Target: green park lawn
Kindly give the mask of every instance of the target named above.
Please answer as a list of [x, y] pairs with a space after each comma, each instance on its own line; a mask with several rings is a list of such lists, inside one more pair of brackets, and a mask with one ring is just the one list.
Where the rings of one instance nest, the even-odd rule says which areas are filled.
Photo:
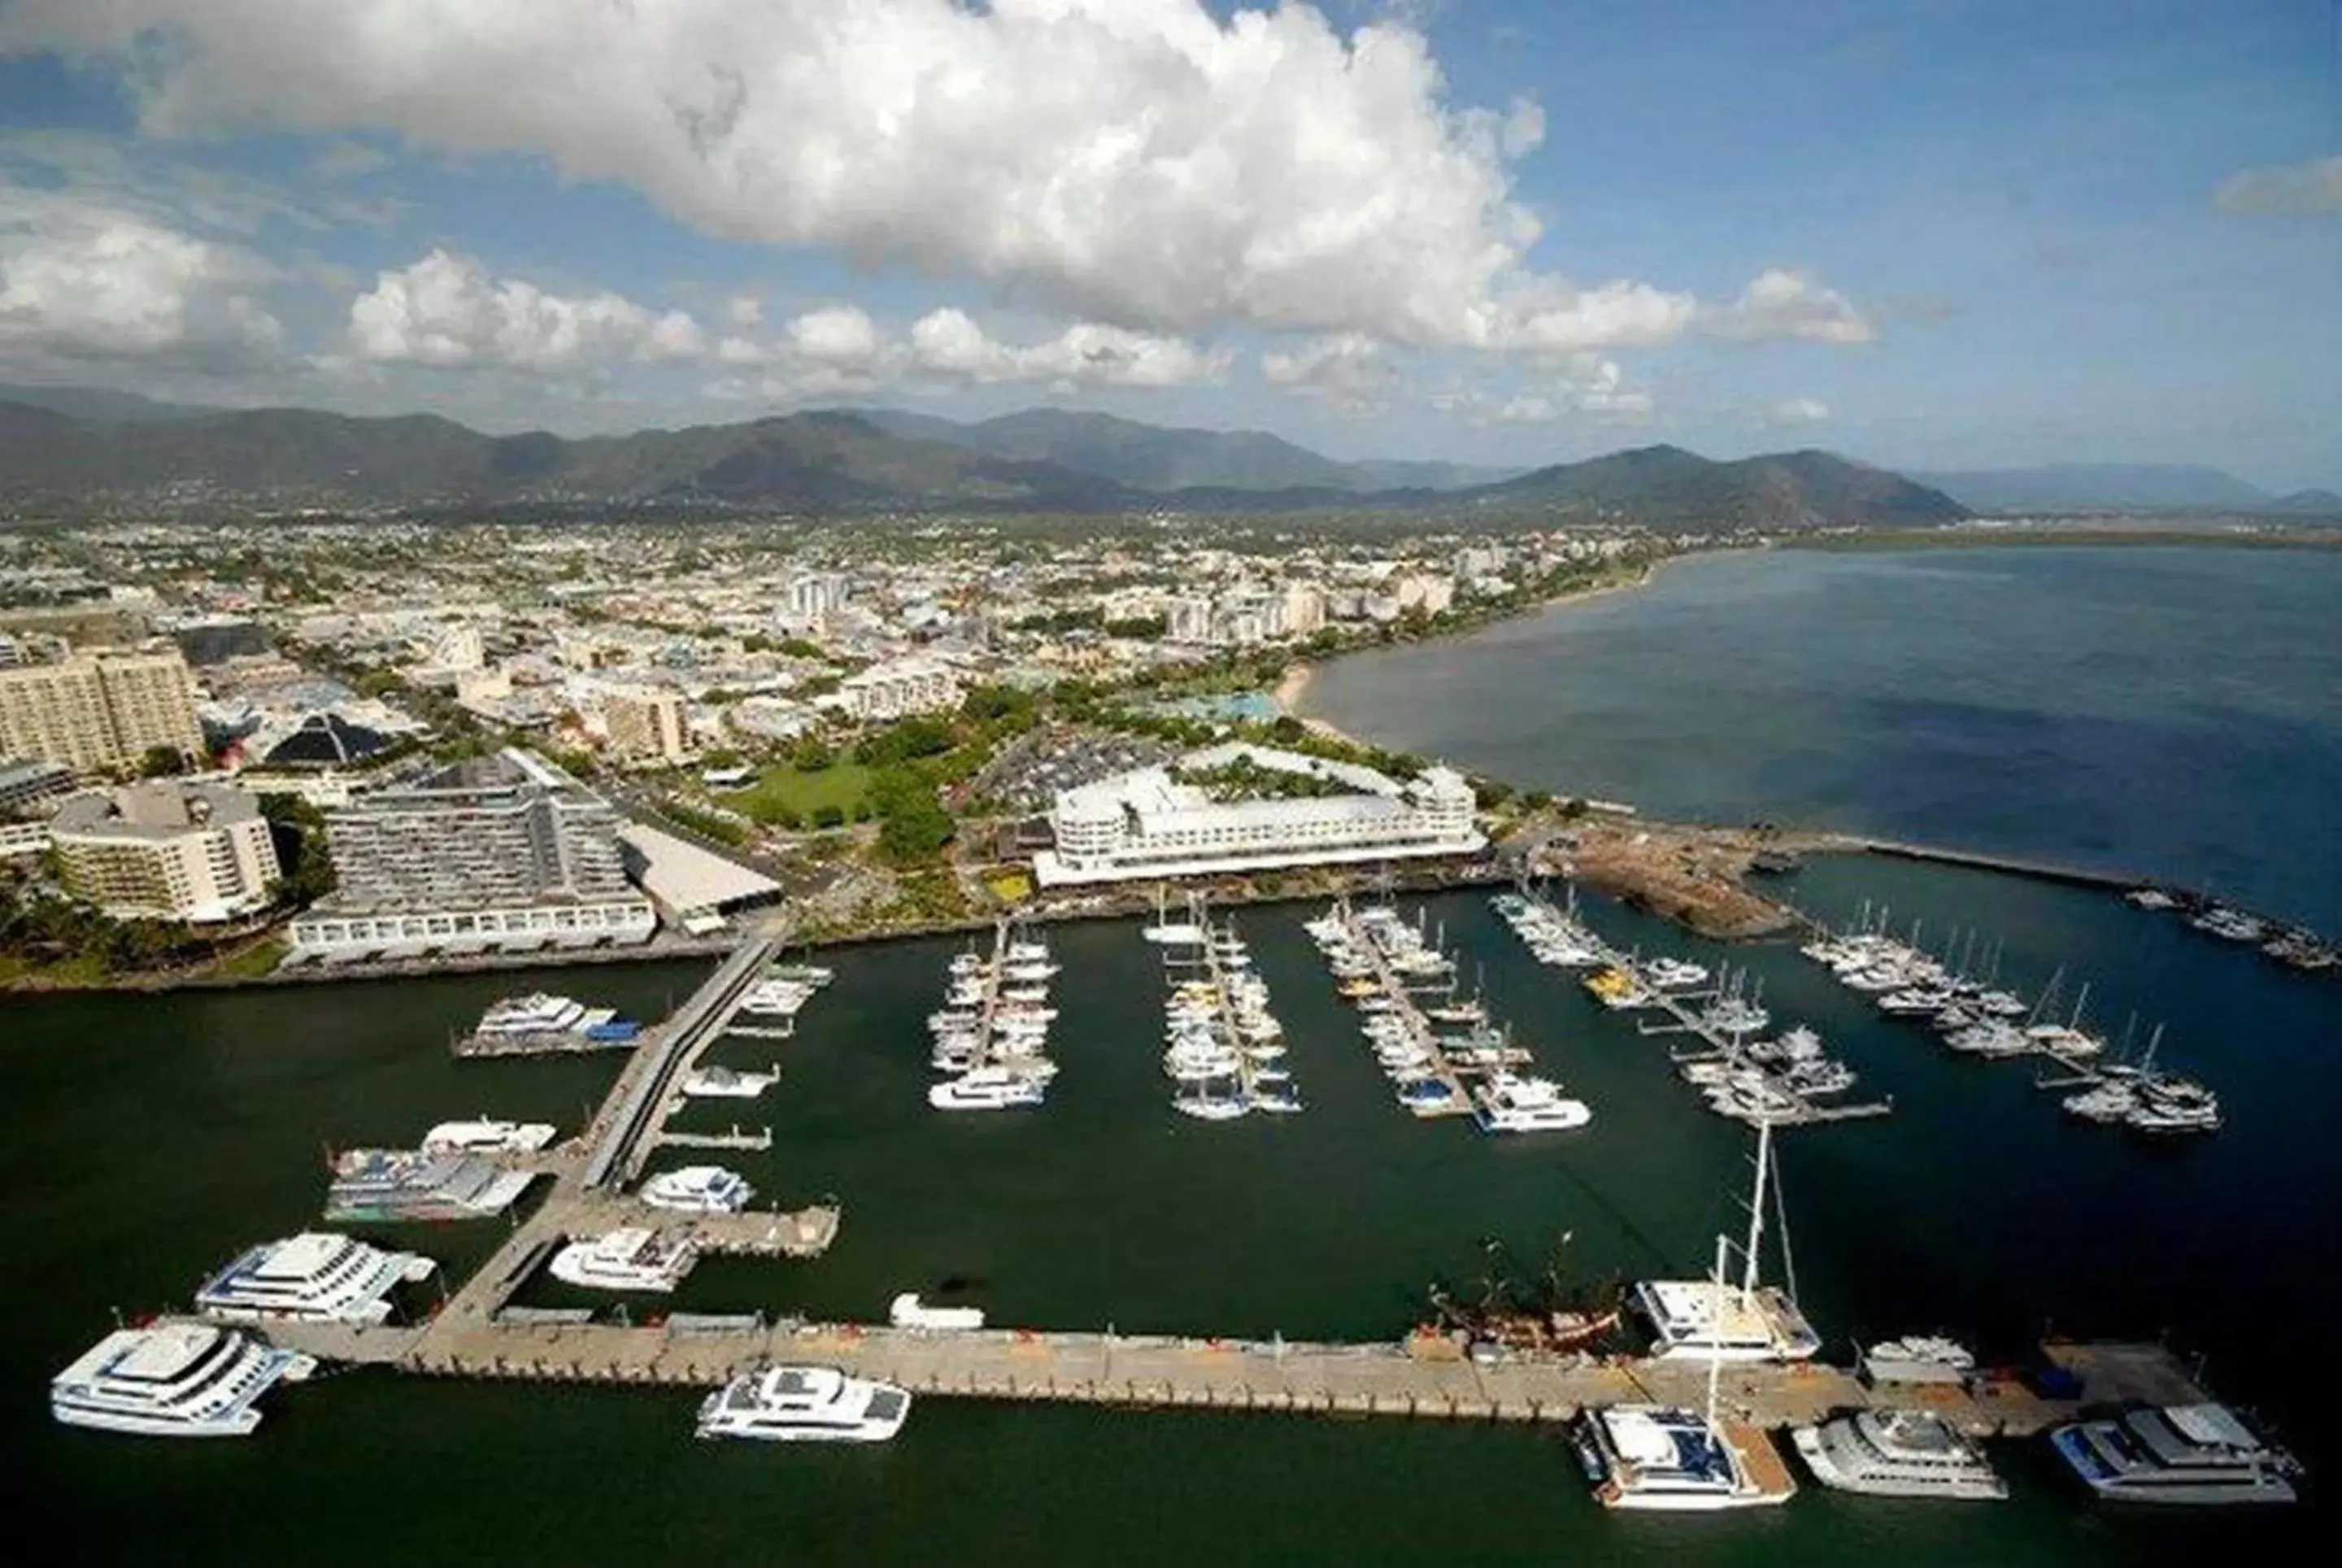
[[767, 765], [755, 788], [736, 794], [715, 796], [720, 801], [761, 822], [779, 822], [785, 811], [793, 811], [808, 825], [814, 813], [825, 806], [837, 806], [850, 820], [855, 809], [866, 796], [874, 776], [871, 769], [856, 762], [840, 760], [825, 769], [806, 773], [788, 765]]

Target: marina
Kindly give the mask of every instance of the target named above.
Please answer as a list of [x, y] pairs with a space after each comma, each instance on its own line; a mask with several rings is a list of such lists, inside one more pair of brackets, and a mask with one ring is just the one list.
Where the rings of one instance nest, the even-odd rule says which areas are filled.
[[1701, 1043], [1691, 1050], [1671, 1050], [1670, 1060], [1684, 1081], [1701, 1090], [1711, 1111], [1757, 1126], [1807, 1126], [1890, 1115], [1891, 1099], [1846, 1104], [1834, 1097], [1854, 1087], [1854, 1072], [1822, 1054], [1820, 1038], [1800, 1025], [1771, 1040], [1751, 1040], [1772, 1020], [1760, 1003], [1741, 994], [1738, 982], [1709, 984], [1706, 968], [1666, 957], [1648, 960], [1616, 950], [1575, 915], [1575, 897], [1566, 910], [1525, 885], [1516, 891], [1496, 895], [1490, 905], [1543, 965], [1595, 970], [1582, 984], [1607, 1010], [1660, 1012], [1666, 1021], [1637, 1023], [1643, 1037], [1691, 1036]]

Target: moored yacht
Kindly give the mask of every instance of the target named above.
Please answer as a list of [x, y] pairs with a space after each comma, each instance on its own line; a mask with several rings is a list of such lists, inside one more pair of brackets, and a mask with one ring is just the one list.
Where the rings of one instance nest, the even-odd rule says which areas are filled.
[[436, 1267], [429, 1257], [383, 1251], [351, 1238], [330, 1232], [308, 1232], [250, 1248], [199, 1288], [194, 1302], [198, 1312], [230, 1322], [302, 1321], [373, 1324], [385, 1322], [392, 1311], [391, 1296], [399, 1285], [425, 1279]]
[[829, 1367], [783, 1366], [736, 1378], [702, 1402], [696, 1433], [702, 1438], [733, 1438], [771, 1442], [876, 1442], [893, 1438], [907, 1415], [912, 1395], [897, 1386], [852, 1377]]
[[276, 1349], [235, 1330], [193, 1322], [176, 1322], [153, 1327], [120, 1329], [109, 1334], [51, 1380], [52, 1414], [61, 1423], [130, 1434], [182, 1437], [242, 1436], [253, 1432], [262, 1418], [257, 1401], [278, 1382], [307, 1378], [316, 1364], [309, 1356]]
[[778, 1070], [744, 1071], [720, 1065], [701, 1066], [685, 1075], [679, 1086], [683, 1095], [694, 1098], [754, 1099], [759, 1097], [779, 1079]]
[[1933, 1412], [1865, 1410], [1817, 1423], [1791, 1429], [1792, 1443], [1816, 1479], [1832, 1489], [1884, 1495], [1982, 1500], [2005, 1500], [2008, 1491], [1977, 1445]]
[[438, 1123], [425, 1133], [419, 1146], [426, 1151], [473, 1153], [494, 1152], [534, 1152], [545, 1149], [558, 1134], [555, 1125], [480, 1118]]
[[612, 1231], [598, 1238], [571, 1241], [554, 1256], [548, 1269], [555, 1279], [574, 1286], [623, 1292], [671, 1292], [696, 1261], [696, 1250], [688, 1240], [639, 1226]]
[[691, 1165], [655, 1175], [642, 1185], [640, 1196], [650, 1207], [675, 1211], [706, 1213], [735, 1213], [745, 1208], [754, 1196], [754, 1187], [739, 1173], [714, 1165]]
[[477, 1034], [491, 1036], [521, 1036], [564, 1033], [575, 1030], [585, 1021], [586, 1008], [574, 999], [545, 993], [531, 993], [500, 1000], [486, 1009], [475, 1030]]
[[2050, 1435], [2057, 1452], [2095, 1493], [2107, 1499], [2165, 1504], [2212, 1505], [2293, 1502], [2298, 1465], [2290, 1454], [2267, 1442], [2225, 1405], [2206, 1403], [2134, 1409], [2117, 1418], [2079, 1422], [2057, 1428]]
[[935, 1109], [986, 1111], [1042, 1105], [1046, 1095], [1044, 1083], [1032, 1075], [996, 1066], [981, 1066], [959, 1077], [931, 1086], [928, 1091], [929, 1104]]
[[1559, 1085], [1545, 1078], [1519, 1076], [1500, 1069], [1489, 1074], [1476, 1095], [1475, 1121], [1485, 1132], [1526, 1132], [1573, 1130], [1586, 1126], [1593, 1120], [1590, 1109], [1581, 1101], [1565, 1097]]

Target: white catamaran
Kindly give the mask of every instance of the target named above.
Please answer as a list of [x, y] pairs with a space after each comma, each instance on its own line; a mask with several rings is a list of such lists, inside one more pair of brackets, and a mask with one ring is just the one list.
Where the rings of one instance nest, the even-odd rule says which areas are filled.
[[[1686, 1360], [1704, 1357], [1738, 1362], [1800, 1361], [1813, 1357], [1820, 1347], [1820, 1340], [1795, 1302], [1794, 1267], [1789, 1253], [1785, 1208], [1779, 1200], [1777, 1173], [1773, 1170], [1771, 1123], [1759, 1120], [1755, 1184], [1739, 1288], [1720, 1293], [1706, 1281], [1645, 1281], [1634, 1285], [1630, 1299], [1654, 1332], [1653, 1358]], [[1768, 1187], [1772, 1190], [1779, 1221], [1786, 1287], [1761, 1286], [1758, 1282]]]

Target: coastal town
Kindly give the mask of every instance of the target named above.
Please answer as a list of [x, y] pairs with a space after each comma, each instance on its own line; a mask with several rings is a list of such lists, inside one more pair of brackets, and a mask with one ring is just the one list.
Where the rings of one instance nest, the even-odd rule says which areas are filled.
[[913, 519], [857, 528], [851, 550], [820, 528], [456, 528], [392, 523], [122, 526], [0, 535], [0, 845], [7, 901], [0, 972], [10, 984], [80, 986], [472, 964], [555, 950], [687, 951], [739, 927], [808, 940], [976, 922], [1037, 900], [1090, 904], [1146, 877], [1255, 877], [1271, 890], [1330, 867], [1475, 859], [1536, 796], [1355, 741], [1293, 712], [1313, 660], [1353, 648], [1438, 635], [1626, 582], [1695, 543], [1626, 528], [1484, 535], [1450, 531], [1378, 536], [1228, 525], [1067, 529]]

